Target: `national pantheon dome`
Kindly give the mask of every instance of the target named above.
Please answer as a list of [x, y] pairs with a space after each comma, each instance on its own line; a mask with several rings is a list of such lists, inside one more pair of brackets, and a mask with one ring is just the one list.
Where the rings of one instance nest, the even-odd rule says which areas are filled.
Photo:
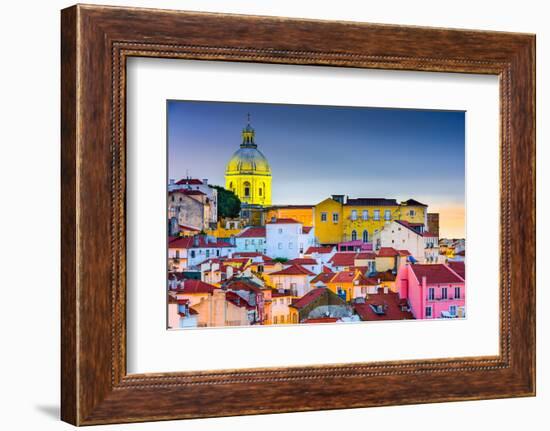
[[239, 149], [233, 154], [226, 167], [225, 175], [226, 189], [233, 191], [240, 199], [242, 203], [253, 205], [267, 206], [271, 205], [271, 170], [268, 162], [265, 156], [259, 151], [255, 142], [255, 131], [250, 124], [250, 115], [247, 126], [242, 130], [242, 142]]

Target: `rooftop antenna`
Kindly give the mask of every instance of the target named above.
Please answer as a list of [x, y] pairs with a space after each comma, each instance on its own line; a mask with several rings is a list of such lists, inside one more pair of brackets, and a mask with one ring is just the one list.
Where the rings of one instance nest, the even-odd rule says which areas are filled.
[[247, 122], [249, 126], [250, 124], [250, 114], [248, 111], [247, 116]]

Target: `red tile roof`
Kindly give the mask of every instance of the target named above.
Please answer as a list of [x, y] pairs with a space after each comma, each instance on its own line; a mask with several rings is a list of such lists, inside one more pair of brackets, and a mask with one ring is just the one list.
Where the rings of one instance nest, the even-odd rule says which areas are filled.
[[320, 323], [333, 323], [337, 322], [340, 318], [330, 317], [321, 317], [323, 318], [318, 318], [304, 319], [301, 323], [311, 324]]
[[360, 252], [356, 255], [355, 259], [366, 260], [374, 260], [376, 256], [377, 255], [373, 252]]
[[197, 179], [187, 178], [183, 178], [185, 179], [181, 179], [175, 183], [178, 185], [202, 185], [203, 183], [201, 180]]
[[[414, 317], [410, 311], [402, 311], [399, 297], [397, 293], [390, 292], [385, 295], [379, 288], [379, 293], [375, 294], [369, 294], [365, 303], [358, 303], [354, 304], [354, 308], [361, 320], [366, 321], [395, 320], [414, 319]], [[373, 307], [377, 309], [380, 306], [381, 313], [377, 313]]]
[[397, 250], [397, 251], [400, 257], [401, 256], [409, 256], [412, 254], [407, 250], [403, 250], [403, 249], [401, 250]]
[[331, 282], [336, 283], [351, 283], [356, 278], [357, 274], [355, 271], [343, 271], [336, 273], [336, 275], [332, 278]]
[[310, 284], [315, 284], [319, 282], [323, 284], [325, 284], [331, 281], [331, 280], [336, 274], [332, 272], [323, 272], [314, 277], [310, 282]]
[[247, 301], [239, 295], [234, 292], [229, 291], [227, 292], [226, 293], [226, 301], [227, 301], [239, 307], [245, 308], [248, 310], [252, 310], [256, 308], [248, 303], [250, 302]]
[[284, 265], [317, 265], [318, 263], [315, 259], [311, 258], [295, 258], [284, 263]]
[[224, 282], [224, 287], [229, 290], [237, 291], [240, 290], [258, 293], [261, 293], [261, 288], [254, 283], [241, 279], [236, 278], [232, 278], [232, 279], [225, 283]]
[[264, 227], [249, 227], [244, 230], [237, 235], [238, 238], [259, 238], [257, 237], [265, 238], [266, 234], [266, 228]]
[[176, 291], [178, 293], [190, 294], [201, 293], [207, 293], [212, 294], [215, 289], [219, 289], [217, 287], [199, 280], [189, 279], [185, 279], [187, 280], [183, 280], [179, 287]]
[[417, 278], [417, 280], [421, 283], [423, 277], [426, 277], [428, 284], [451, 283], [459, 283], [465, 281], [459, 275], [444, 264], [417, 264], [411, 265], [411, 269]]
[[388, 271], [382, 272], [378, 272], [371, 276], [371, 278], [376, 279], [380, 279], [380, 281], [395, 281], [396, 277], [397, 276], [391, 272], [393, 271], [389, 270]]
[[339, 253], [335, 253], [329, 261], [332, 265], [337, 266], [350, 266], [354, 265], [355, 261], [355, 257], [357, 253], [353, 252], [337, 252]]
[[303, 308], [320, 297], [327, 292], [328, 288], [315, 288], [310, 291], [300, 298], [293, 301], [291, 305], [294, 308], [299, 309]]
[[171, 249], [177, 249], [202, 248], [211, 248], [232, 247], [236, 247], [229, 243], [220, 241], [212, 242], [207, 243], [204, 236], [199, 236], [198, 246], [194, 246], [194, 237], [180, 237], [170, 241], [168, 247]]
[[465, 280], [465, 263], [456, 261], [457, 262], [449, 262], [448, 265], [452, 270]]
[[275, 272], [273, 272], [269, 274], [270, 276], [277, 275], [315, 275], [315, 274], [303, 267], [299, 265], [292, 265], [282, 270]]
[[314, 247], [312, 246], [307, 249], [305, 254], [307, 255], [315, 253], [324, 254], [332, 253], [333, 247], [328, 246], [322, 247], [324, 246], [318, 247]]
[[379, 257], [394, 257], [399, 255], [399, 252], [395, 249], [391, 247], [382, 247], [378, 250], [377, 255]]
[[236, 252], [232, 254], [234, 258], [242, 258], [246, 257], [251, 258], [256, 258], [261, 257], [264, 263], [268, 261], [272, 261], [272, 258], [262, 253], [256, 252]]
[[314, 227], [308, 226], [303, 226], [302, 230], [304, 234], [308, 234], [313, 228]]
[[200, 229], [193, 227], [185, 225], [179, 224], [180, 229], [189, 231], [200, 232]]
[[278, 219], [268, 221], [267, 224], [302, 224], [302, 223], [294, 219], [290, 218], [276, 218]]
[[180, 193], [186, 195], [206, 195], [206, 194], [199, 190], [185, 189], [178, 189], [170, 191], [169, 190], [169, 194], [171, 194]]
[[332, 270], [326, 266], [323, 265], [322, 270], [323, 273], [332, 273]]

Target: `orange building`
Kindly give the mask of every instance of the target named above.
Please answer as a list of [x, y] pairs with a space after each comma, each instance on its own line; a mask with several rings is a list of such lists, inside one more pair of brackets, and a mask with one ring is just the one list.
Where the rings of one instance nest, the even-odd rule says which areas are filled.
[[285, 205], [283, 206], [273, 206], [268, 208], [265, 219], [268, 221], [274, 218], [279, 219], [289, 218], [296, 220], [300, 222], [305, 226], [313, 226], [314, 219], [313, 214], [313, 205]]

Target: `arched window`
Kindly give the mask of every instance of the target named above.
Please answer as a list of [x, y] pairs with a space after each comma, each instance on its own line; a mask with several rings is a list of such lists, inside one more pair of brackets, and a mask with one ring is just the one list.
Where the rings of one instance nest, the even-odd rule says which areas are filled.
[[250, 197], [250, 184], [249, 182], [245, 182], [243, 185], [244, 189], [244, 196], [246, 197]]
[[230, 191], [234, 191], [234, 189], [233, 182], [230, 182], [229, 187]]
[[351, 240], [353, 241], [357, 240], [357, 233], [354, 229], [351, 234]]
[[363, 232], [363, 242], [366, 243], [368, 242], [368, 232], [369, 231], [365, 230]]
[[262, 194], [262, 188], [260, 187], [258, 191], [258, 194], [261, 198]]

